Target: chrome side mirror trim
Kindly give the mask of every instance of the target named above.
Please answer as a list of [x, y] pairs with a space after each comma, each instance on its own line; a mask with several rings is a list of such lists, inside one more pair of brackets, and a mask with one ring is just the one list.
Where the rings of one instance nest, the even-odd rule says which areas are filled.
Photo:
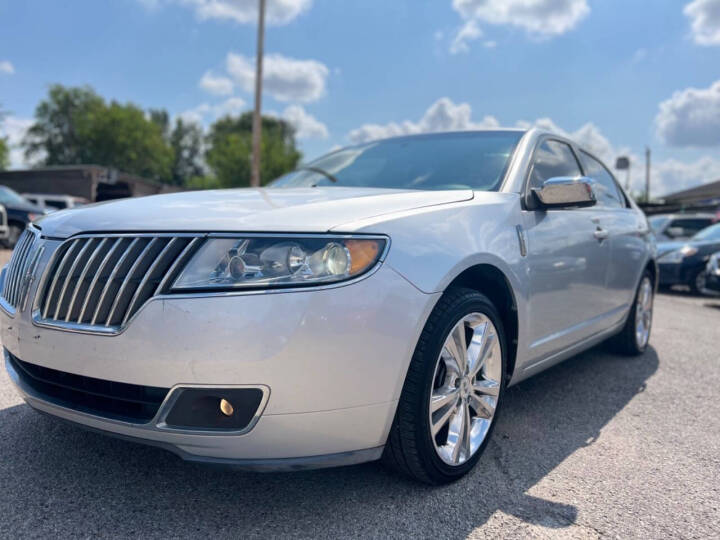
[[587, 177], [553, 177], [544, 182], [542, 188], [532, 188], [532, 192], [542, 208], [549, 208], [578, 207], [587, 207], [594, 206], [597, 201], [592, 186], [593, 180]]

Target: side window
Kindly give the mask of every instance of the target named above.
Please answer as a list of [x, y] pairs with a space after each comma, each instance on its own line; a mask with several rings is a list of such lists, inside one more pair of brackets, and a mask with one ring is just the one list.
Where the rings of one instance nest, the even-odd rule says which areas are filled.
[[554, 177], [578, 177], [582, 175], [579, 164], [571, 148], [568, 144], [559, 141], [551, 140], [545, 140], [537, 149], [535, 153], [534, 162], [530, 180], [530, 188], [537, 188], [542, 187], [543, 183], [547, 180]]
[[588, 176], [594, 180], [593, 188], [595, 192], [599, 206], [618, 208], [626, 206], [622, 195], [618, 188], [612, 175], [603, 164], [585, 152], [581, 151], [582, 159]]
[[670, 227], [675, 228], [683, 229], [682, 237], [689, 237], [712, 224], [711, 220], [687, 218], [677, 218], [671, 223]]

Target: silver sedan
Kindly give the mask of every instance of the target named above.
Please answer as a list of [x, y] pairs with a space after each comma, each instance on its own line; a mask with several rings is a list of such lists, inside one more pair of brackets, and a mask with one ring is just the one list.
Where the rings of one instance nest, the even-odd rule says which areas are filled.
[[277, 180], [266, 188], [180, 193], [87, 206], [46, 216], [25, 232], [1, 278], [0, 319], [6, 369], [27, 403], [39, 411], [113, 435], [164, 447], [189, 460], [231, 464], [257, 470], [297, 469], [351, 464], [380, 458], [402, 473], [432, 484], [457, 480], [476, 464], [488, 442], [506, 388], [610, 337], [621, 354], [641, 354], [648, 345], [657, 275], [654, 240], [645, 218], [598, 157], [562, 137], [536, 130], [495, 130], [400, 137], [337, 150]]

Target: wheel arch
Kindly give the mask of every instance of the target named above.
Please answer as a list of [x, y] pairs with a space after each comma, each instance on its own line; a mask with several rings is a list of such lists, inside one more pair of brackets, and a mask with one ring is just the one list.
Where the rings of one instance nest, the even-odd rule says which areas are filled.
[[499, 311], [506, 336], [508, 349], [506, 372], [506, 382], [510, 381], [514, 372], [518, 348], [519, 326], [517, 301], [509, 280], [503, 271], [496, 266], [486, 263], [482, 263], [468, 267], [458, 274], [448, 285], [446, 290], [452, 287], [463, 287], [475, 290], [488, 297]]

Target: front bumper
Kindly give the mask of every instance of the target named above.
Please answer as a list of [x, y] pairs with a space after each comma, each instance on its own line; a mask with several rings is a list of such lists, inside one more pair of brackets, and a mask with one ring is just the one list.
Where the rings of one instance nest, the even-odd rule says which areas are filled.
[[270, 393], [263, 411], [250, 431], [240, 434], [211, 433], [169, 429], [156, 419], [142, 425], [74, 410], [47, 398], [25, 385], [7, 362], [8, 371], [24, 399], [35, 409], [90, 428], [167, 448], [185, 459], [235, 464], [257, 469], [276, 469], [330, 466], [376, 459], [380, 455], [390, 427], [413, 350], [426, 319], [439, 295], [425, 295], [384, 264], [372, 275], [351, 285], [303, 291], [222, 295], [159, 296], [149, 301], [121, 334], [112, 336], [87, 334], [36, 326], [28, 310], [11, 315], [0, 309], [2, 346], [22, 361], [55, 370], [108, 381], [173, 389], [182, 386], [264, 386]]

